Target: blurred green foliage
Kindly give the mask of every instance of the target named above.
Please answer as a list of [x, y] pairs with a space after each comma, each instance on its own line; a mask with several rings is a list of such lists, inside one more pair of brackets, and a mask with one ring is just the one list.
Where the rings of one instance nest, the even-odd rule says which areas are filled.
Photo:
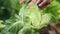
[[0, 0], [0, 34], [29, 34], [27, 33], [32, 34], [40, 34], [38, 33], [39, 29], [40, 29], [47, 26], [47, 23], [52, 22], [54, 23], [60, 20], [60, 0], [53, 0], [48, 8], [47, 8], [43, 10], [39, 9], [41, 10], [38, 9], [37, 5], [33, 5], [30, 9], [27, 9], [26, 6], [27, 5], [29, 0], [27, 2], [27, 3], [21, 5], [20, 3], [19, 5], [19, 1], [21, 0]]

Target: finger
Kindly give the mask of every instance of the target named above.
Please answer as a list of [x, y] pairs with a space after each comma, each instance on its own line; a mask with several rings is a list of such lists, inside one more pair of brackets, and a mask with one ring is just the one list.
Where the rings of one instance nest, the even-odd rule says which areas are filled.
[[25, 2], [27, 0], [21, 0], [20, 3], [21, 4]]
[[45, 8], [49, 7], [51, 2], [53, 1], [51, 0], [47, 0], [47, 4], [46, 2], [45, 5], [42, 6]]
[[50, 5], [49, 3], [48, 5], [40, 6], [42, 7], [39, 6], [40, 9], [48, 8]]
[[47, 1], [48, 0], [43, 0], [39, 5], [39, 6], [43, 6]]
[[30, 8], [35, 2], [36, 4], [36, 0], [32, 0], [28, 5], [27, 8]]
[[36, 4], [37, 2], [37, 4], [41, 2], [43, 0], [37, 0]]

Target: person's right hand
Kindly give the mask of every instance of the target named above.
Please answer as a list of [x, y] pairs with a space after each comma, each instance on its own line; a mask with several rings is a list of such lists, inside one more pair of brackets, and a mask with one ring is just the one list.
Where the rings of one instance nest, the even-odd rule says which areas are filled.
[[[47, 7], [48, 7], [52, 0], [31, 0], [31, 1], [27, 6], [27, 8], [29, 8], [35, 3], [37, 3], [38, 7], [42, 9], [46, 8]], [[25, 2], [27, 0], [21, 0], [20, 3], [21, 4]]]

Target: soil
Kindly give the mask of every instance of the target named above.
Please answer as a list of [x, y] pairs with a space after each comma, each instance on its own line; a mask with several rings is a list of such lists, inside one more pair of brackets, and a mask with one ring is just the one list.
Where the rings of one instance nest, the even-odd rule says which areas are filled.
[[48, 24], [48, 26], [43, 28], [39, 31], [40, 33], [41, 34], [60, 34], [60, 23], [55, 24], [54, 25], [52, 24]]

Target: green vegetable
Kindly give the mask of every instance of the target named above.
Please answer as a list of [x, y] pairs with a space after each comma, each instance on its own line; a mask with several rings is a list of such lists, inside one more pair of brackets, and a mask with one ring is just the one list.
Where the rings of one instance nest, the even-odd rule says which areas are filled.
[[[1, 11], [0, 16], [2, 16], [2, 17], [0, 17], [0, 18], [3, 18], [4, 20], [0, 19], [0, 34], [39, 34], [39, 30], [42, 29], [43, 27], [47, 27], [47, 25], [52, 21], [55, 20], [59, 19], [58, 16], [60, 13], [59, 12], [60, 12], [59, 8], [60, 8], [59, 2], [56, 1], [55, 0], [51, 3], [51, 6], [44, 10], [42, 10], [38, 8], [37, 4], [35, 4], [28, 9], [26, 7], [29, 2], [29, 0], [26, 1], [24, 4], [21, 5], [19, 4], [19, 0], [5, 0], [4, 3], [1, 2], [2, 0], [0, 2], [0, 4], [2, 4], [0, 7], [4, 6], [4, 7], [6, 6], [8, 8], [8, 11], [9, 13], [8, 13], [10, 15], [10, 18], [6, 20], [6, 19], [4, 19], [5, 17], [3, 18], [2, 14], [4, 14], [3, 11], [1, 8], [0, 11]], [[8, 17], [7, 15], [4, 16]], [[52, 3], [54, 3], [52, 4]], [[57, 11], [55, 12], [55, 11]], [[58, 7], [57, 7], [58, 6]]]

